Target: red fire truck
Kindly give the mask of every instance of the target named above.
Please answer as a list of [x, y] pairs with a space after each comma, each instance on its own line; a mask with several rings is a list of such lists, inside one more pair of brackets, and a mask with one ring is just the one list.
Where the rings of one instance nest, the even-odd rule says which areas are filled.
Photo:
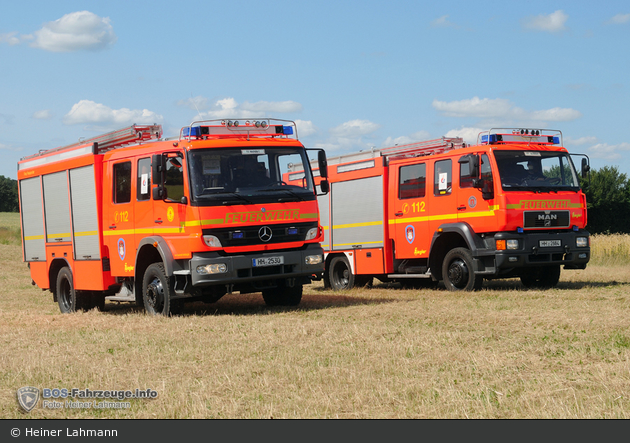
[[[587, 222], [587, 207], [571, 157], [562, 144], [562, 132], [553, 130], [493, 129], [481, 134], [475, 146], [466, 146], [461, 138], [445, 138], [395, 147], [365, 151], [328, 159], [330, 192], [318, 198], [325, 232], [323, 244], [326, 257], [325, 285], [340, 290], [371, 283], [374, 277], [382, 281], [397, 281], [407, 287], [442, 281], [448, 290], [478, 290], [485, 279], [519, 277], [526, 287], [550, 288], [558, 283], [562, 265], [566, 269], [585, 269], [590, 257], [589, 233], [584, 230]], [[584, 156], [581, 163], [582, 175], [588, 170], [588, 157]]]
[[[186, 301], [200, 300], [212, 303], [231, 291], [260, 292], [268, 305], [297, 305], [302, 299], [302, 286], [323, 271], [323, 230], [319, 222], [317, 196], [311, 171], [307, 168], [300, 179], [288, 184], [282, 181], [283, 175], [293, 163], [308, 163], [307, 151], [298, 139], [296, 123], [277, 119], [219, 120], [195, 122], [180, 131], [179, 137], [163, 140], [161, 125], [136, 125], [60, 148], [53, 149], [23, 158], [18, 164], [18, 175], [24, 261], [28, 262], [33, 282], [41, 288], [50, 290], [63, 313], [103, 306], [105, 299], [137, 303], [144, 306], [149, 313], [167, 315], [178, 312]], [[326, 171], [325, 152], [317, 149], [320, 169]]]

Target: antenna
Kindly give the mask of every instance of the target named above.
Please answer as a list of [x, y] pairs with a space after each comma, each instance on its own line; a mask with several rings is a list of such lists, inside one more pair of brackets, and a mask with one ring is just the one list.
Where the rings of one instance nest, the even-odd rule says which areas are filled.
[[202, 117], [200, 111], [197, 106], [192, 93], [191, 91], [191, 100], [196, 109], [198, 113], [198, 115], [201, 119]]

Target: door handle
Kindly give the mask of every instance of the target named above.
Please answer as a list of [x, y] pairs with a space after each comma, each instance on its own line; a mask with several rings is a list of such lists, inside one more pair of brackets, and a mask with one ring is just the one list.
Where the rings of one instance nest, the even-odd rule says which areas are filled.
[[460, 206], [456, 209], [459, 211], [465, 210], [466, 208], [466, 206]]
[[156, 223], [160, 224], [163, 223], [163, 220], [159, 219], [155, 220], [155, 224]]
[[404, 215], [404, 213], [402, 212], [397, 212], [394, 214], [396, 217], [400, 217]]
[[111, 225], [110, 224], [109, 229], [116, 229], [116, 225]]

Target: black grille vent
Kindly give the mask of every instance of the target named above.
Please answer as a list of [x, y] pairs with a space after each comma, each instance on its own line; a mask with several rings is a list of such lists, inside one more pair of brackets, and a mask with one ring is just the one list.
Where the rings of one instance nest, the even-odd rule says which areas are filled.
[[570, 227], [570, 211], [524, 211], [524, 228], [534, 228], [545, 229], [563, 227]]
[[[317, 222], [310, 222], [306, 223], [277, 224], [269, 225], [243, 226], [239, 227], [215, 229], [203, 229], [203, 235], [214, 235], [219, 239], [224, 247], [229, 247], [253, 245], [266, 244], [273, 244], [300, 241], [304, 241], [309, 230], [318, 226]], [[264, 226], [269, 227], [272, 232], [272, 236], [270, 240], [266, 242], [262, 241], [259, 236], [259, 231]], [[289, 233], [294, 229], [298, 230], [296, 234]]]

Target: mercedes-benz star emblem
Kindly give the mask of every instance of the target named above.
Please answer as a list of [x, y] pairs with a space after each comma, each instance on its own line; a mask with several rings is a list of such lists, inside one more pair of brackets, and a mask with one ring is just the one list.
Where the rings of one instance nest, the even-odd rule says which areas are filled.
[[271, 228], [267, 226], [264, 226], [260, 228], [258, 233], [259, 235], [260, 240], [264, 242], [268, 242], [272, 237], [272, 232]]

